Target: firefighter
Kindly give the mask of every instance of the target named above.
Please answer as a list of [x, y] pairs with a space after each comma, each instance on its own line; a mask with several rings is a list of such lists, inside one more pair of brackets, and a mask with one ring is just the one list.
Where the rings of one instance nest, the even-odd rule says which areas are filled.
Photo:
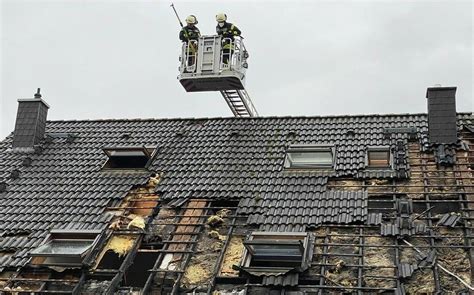
[[185, 20], [187, 25], [182, 28], [179, 34], [179, 39], [187, 44], [187, 50], [186, 54], [188, 58], [187, 59], [187, 66], [191, 66], [195, 65], [197, 52], [197, 45], [198, 39], [201, 35], [199, 30], [196, 26], [198, 23], [197, 18], [193, 15], [189, 15]]
[[222, 48], [223, 54], [223, 63], [227, 65], [232, 56], [234, 49], [235, 49], [234, 44], [234, 36], [241, 36], [241, 31], [237, 27], [231, 23], [228, 23], [226, 14], [220, 13], [216, 15], [217, 26], [216, 27], [216, 31], [218, 35], [222, 36], [223, 40]]

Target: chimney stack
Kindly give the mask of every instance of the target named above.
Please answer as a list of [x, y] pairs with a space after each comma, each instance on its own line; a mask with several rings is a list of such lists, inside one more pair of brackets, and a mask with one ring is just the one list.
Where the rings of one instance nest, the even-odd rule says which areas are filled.
[[435, 144], [442, 144], [457, 143], [457, 127], [456, 108], [455, 95], [457, 87], [446, 87], [437, 86], [433, 87], [428, 87], [426, 97], [428, 101], [428, 122], [429, 142]]
[[49, 106], [45, 101], [41, 99], [40, 88], [38, 88], [37, 92], [32, 99], [19, 99], [18, 102], [19, 103], [14, 134], [12, 148], [32, 148], [43, 139], [45, 132], [47, 114]]

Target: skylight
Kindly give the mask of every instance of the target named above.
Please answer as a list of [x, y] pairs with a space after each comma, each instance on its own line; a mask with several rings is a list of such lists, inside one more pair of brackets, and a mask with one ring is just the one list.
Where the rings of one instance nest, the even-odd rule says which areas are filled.
[[135, 169], [146, 168], [153, 154], [153, 149], [149, 149], [144, 147], [112, 147], [108, 148], [104, 148], [103, 150], [109, 158], [103, 167], [105, 169]]
[[277, 232], [253, 232], [249, 239], [244, 242], [244, 245], [246, 249], [246, 254], [243, 261], [243, 267], [253, 268], [255, 269], [264, 268], [266, 269], [271, 268], [282, 269], [300, 267], [307, 262], [309, 237], [309, 233]]
[[370, 168], [391, 168], [391, 156], [390, 149], [389, 147], [385, 147], [381, 146], [383, 147], [369, 147], [367, 150], [367, 167]]
[[73, 266], [77, 267], [81, 266], [84, 258], [90, 251], [98, 238], [100, 231], [88, 230], [52, 230], [44, 243], [30, 252], [30, 256], [33, 257], [32, 264], [42, 265], [67, 266]]
[[333, 167], [335, 150], [333, 146], [321, 145], [293, 145], [289, 147], [285, 161], [285, 168], [329, 168]]

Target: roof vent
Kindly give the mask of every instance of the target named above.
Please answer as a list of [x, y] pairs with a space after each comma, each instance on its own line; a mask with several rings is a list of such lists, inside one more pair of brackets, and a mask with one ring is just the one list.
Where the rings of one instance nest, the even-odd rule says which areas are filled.
[[49, 106], [45, 101], [41, 99], [40, 88], [38, 88], [37, 92], [32, 99], [19, 99], [18, 102], [19, 103], [12, 146], [15, 148], [32, 148], [34, 145], [39, 143], [44, 136], [45, 132], [47, 113]]
[[430, 143], [453, 143], [457, 142], [456, 108], [455, 99], [456, 87], [429, 87], [426, 96], [428, 100], [428, 125], [429, 139]]
[[40, 145], [35, 145], [33, 146], [34, 152], [34, 153], [38, 155], [42, 153], [43, 151], [43, 147]]
[[0, 193], [3, 192], [5, 192], [7, 190], [7, 186], [6, 182], [0, 182]]
[[22, 164], [24, 167], [28, 167], [31, 166], [32, 162], [32, 158], [28, 157], [27, 157], [22, 160]]
[[17, 169], [15, 169], [11, 171], [10, 176], [11, 179], [18, 179], [20, 176], [20, 171]]
[[354, 137], [356, 134], [355, 130], [350, 129], [348, 130], [344, 133], [344, 134], [349, 137]]

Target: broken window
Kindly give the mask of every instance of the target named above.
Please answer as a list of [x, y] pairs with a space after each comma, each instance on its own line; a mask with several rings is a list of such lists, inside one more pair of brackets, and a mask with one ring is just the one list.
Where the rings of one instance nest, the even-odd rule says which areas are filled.
[[390, 148], [388, 147], [369, 147], [367, 151], [367, 159], [366, 163], [368, 168], [391, 168], [391, 157]]
[[285, 168], [332, 168], [334, 161], [334, 157], [335, 151], [334, 146], [320, 145], [291, 145], [288, 150], [285, 161]]
[[286, 269], [300, 267], [308, 263], [307, 259], [309, 251], [309, 233], [279, 232], [253, 232], [249, 239], [244, 242], [244, 245], [246, 249], [242, 266], [245, 268], [279, 268], [277, 269], [284, 268]]
[[85, 257], [90, 251], [92, 247], [97, 241], [100, 231], [90, 230], [52, 230], [42, 245], [32, 250], [29, 254], [33, 258], [31, 262], [32, 264], [43, 265], [66, 266], [71, 266], [80, 267]]
[[137, 147], [114, 147], [112, 148], [104, 148], [103, 150], [108, 157], [107, 161], [103, 167], [105, 169], [135, 169], [146, 168], [151, 160], [154, 153], [155, 148]]

